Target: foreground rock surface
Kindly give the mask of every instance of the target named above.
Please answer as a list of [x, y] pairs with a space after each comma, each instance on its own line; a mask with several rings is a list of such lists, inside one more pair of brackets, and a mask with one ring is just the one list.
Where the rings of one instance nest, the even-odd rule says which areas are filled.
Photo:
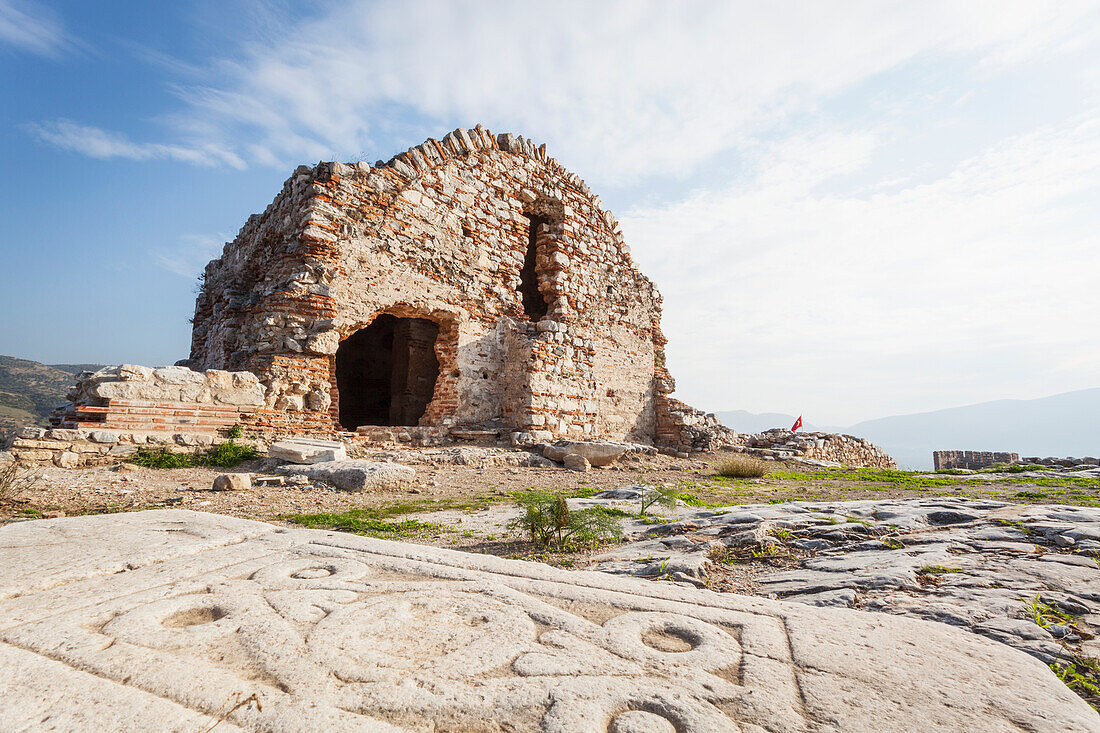
[[[1080, 653], [1100, 658], [1100, 569], [1095, 557], [1100, 554], [1100, 508], [1055, 505], [1023, 505], [958, 497], [743, 505], [704, 510], [684, 509], [670, 522], [653, 525], [629, 520], [625, 528], [632, 541], [593, 558], [592, 569], [654, 579], [683, 578], [696, 583], [709, 582], [729, 551], [755, 552], [764, 559], [798, 552], [797, 567], [755, 577], [759, 594], [820, 606], [846, 606], [942, 622], [994, 638], [1049, 663], [1069, 659]], [[637, 487], [625, 487], [576, 502], [578, 506], [599, 505], [630, 509], [642, 491]], [[1043, 612], [1048, 629], [1035, 623], [1036, 610]]]
[[197, 730], [241, 702], [218, 727], [224, 730], [521, 731], [929, 731], [1096, 731], [1100, 718], [1035, 659], [994, 642], [938, 624], [842, 609], [827, 609], [682, 588], [595, 573], [558, 571], [541, 565], [314, 530], [287, 530], [266, 524], [178, 509], [19, 523], [0, 530], [0, 727], [66, 730]]

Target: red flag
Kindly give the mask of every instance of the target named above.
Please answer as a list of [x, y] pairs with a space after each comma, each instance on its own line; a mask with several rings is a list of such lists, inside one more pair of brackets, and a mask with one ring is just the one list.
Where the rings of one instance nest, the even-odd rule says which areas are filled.
[[793, 433], [797, 430], [802, 427], [802, 416], [800, 415], [795, 422], [791, 429]]

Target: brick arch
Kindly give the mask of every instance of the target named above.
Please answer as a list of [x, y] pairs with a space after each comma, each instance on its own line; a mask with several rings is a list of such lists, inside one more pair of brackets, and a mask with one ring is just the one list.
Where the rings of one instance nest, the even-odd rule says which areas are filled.
[[[438, 375], [435, 381], [432, 397], [419, 421], [419, 425], [439, 425], [447, 417], [452, 416], [457, 407], [458, 366], [457, 361], [459, 318], [457, 314], [438, 310], [429, 310], [403, 303], [380, 309], [364, 320], [358, 320], [339, 329], [341, 346], [350, 337], [375, 323], [379, 317], [386, 315], [404, 319], [424, 319], [437, 325], [438, 331], [434, 346], [434, 352], [438, 367]], [[329, 380], [331, 399], [330, 414], [337, 430], [343, 429], [340, 420], [340, 395], [337, 381], [336, 352], [329, 357]]]

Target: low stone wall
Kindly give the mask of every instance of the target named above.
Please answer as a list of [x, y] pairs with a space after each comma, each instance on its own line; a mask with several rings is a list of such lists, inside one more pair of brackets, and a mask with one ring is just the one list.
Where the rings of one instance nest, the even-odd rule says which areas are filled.
[[[193, 453], [227, 441], [226, 437], [200, 433], [126, 432], [98, 429], [51, 429], [28, 427], [19, 432], [6, 449], [19, 463], [31, 465], [54, 465], [65, 468], [75, 468], [118, 463], [142, 448], [165, 448], [172, 452]], [[250, 439], [237, 439], [243, 443], [266, 451], [266, 442]]]
[[933, 461], [935, 470], [965, 469], [974, 470], [988, 468], [997, 463], [1009, 464], [1019, 462], [1019, 457], [1018, 453], [979, 451], [933, 451]]
[[833, 462], [848, 466], [883, 469], [897, 469], [897, 463], [880, 448], [865, 439], [850, 435], [815, 432], [800, 433], [778, 428], [758, 434], [740, 435], [740, 445], [734, 449], [761, 457], [784, 458], [798, 458]]
[[1024, 465], [1040, 465], [1044, 466], [1069, 468], [1079, 466], [1096, 466], [1100, 465], [1100, 459], [1093, 457], [1023, 457], [1018, 460], [1018, 463]]

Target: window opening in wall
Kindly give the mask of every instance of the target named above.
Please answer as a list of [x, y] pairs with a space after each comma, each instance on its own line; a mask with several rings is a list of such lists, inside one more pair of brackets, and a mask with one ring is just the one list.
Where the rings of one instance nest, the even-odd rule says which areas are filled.
[[543, 320], [548, 311], [548, 303], [538, 287], [538, 275], [536, 270], [538, 250], [538, 234], [541, 228], [547, 224], [547, 220], [537, 215], [529, 215], [528, 242], [524, 263], [520, 273], [520, 292], [524, 313], [533, 321]]
[[362, 425], [417, 425], [432, 398], [439, 368], [435, 353], [438, 325], [425, 319], [402, 318], [384, 314], [379, 316], [368, 326], [354, 333], [342, 342], [336, 354], [336, 377], [339, 402], [339, 420], [342, 427], [351, 431]]

